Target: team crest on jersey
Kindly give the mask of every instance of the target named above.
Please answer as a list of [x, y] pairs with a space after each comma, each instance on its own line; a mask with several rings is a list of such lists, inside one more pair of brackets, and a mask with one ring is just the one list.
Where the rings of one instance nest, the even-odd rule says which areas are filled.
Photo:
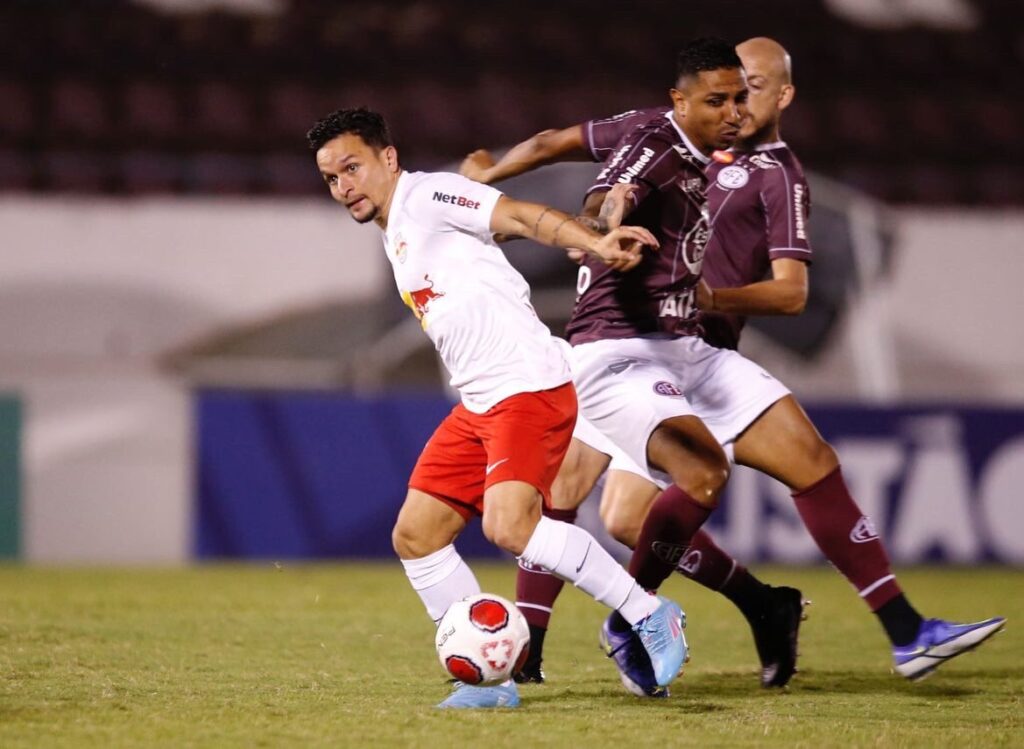
[[667, 396], [682, 396], [683, 394], [681, 390], [673, 383], [666, 381], [659, 381], [654, 384], [653, 389], [656, 394]]
[[395, 247], [394, 254], [396, 259], [400, 264], [404, 264], [407, 258], [408, 246], [401, 234], [397, 234], [395, 238]]
[[742, 166], [734, 165], [723, 168], [718, 174], [716, 180], [718, 185], [725, 189], [737, 189], [746, 185], [749, 180], [749, 173]]
[[712, 154], [712, 159], [718, 163], [725, 164], [730, 164], [735, 160], [735, 156], [731, 152], [720, 150], [715, 150]]

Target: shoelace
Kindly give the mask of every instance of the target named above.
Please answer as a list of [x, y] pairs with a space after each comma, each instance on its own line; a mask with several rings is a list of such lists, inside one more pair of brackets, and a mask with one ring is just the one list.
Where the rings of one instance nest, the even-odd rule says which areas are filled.
[[671, 641], [668, 627], [661, 627], [653, 626], [653, 618], [657, 615], [657, 611], [643, 620], [637, 625], [635, 630], [648, 651], [660, 651], [669, 645]]

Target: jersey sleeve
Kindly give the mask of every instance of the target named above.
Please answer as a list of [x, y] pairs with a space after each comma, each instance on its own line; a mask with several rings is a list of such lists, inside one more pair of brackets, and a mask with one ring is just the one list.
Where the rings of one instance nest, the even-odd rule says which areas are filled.
[[486, 239], [491, 238], [490, 222], [496, 204], [503, 193], [496, 189], [453, 173], [435, 173], [415, 185], [415, 195], [410, 195], [409, 202], [411, 211], [423, 228], [436, 232], [460, 231]]
[[761, 199], [765, 215], [765, 228], [769, 259], [790, 258], [811, 262], [812, 252], [808, 232], [808, 220], [810, 209], [810, 196], [808, 184], [802, 174], [782, 166], [765, 171], [761, 189]]
[[638, 127], [627, 135], [587, 192], [606, 191], [619, 183], [634, 184], [638, 187], [632, 194], [634, 208], [639, 205], [651, 194], [674, 182], [679, 170], [678, 157], [672, 143], [664, 132], [648, 127]]
[[603, 162], [610, 156], [624, 136], [637, 126], [650, 120], [654, 114], [662, 110], [650, 109], [630, 110], [607, 118], [590, 120], [581, 124], [583, 142], [595, 162]]

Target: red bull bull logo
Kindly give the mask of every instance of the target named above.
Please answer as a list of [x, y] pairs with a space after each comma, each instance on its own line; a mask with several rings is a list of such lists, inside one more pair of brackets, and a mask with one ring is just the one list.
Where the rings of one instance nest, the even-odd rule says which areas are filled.
[[413, 312], [417, 319], [426, 327], [425, 316], [429, 310], [431, 302], [435, 299], [445, 296], [444, 292], [440, 292], [434, 291], [434, 283], [427, 274], [423, 278], [429, 285], [418, 290], [402, 292], [402, 300]]

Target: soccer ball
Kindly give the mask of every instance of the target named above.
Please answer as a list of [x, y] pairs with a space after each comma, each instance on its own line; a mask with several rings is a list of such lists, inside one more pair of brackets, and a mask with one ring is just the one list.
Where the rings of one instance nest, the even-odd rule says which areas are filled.
[[502, 597], [491, 594], [477, 594], [452, 604], [438, 624], [435, 645], [441, 664], [451, 676], [465, 683], [480, 686], [494, 685], [506, 681], [522, 666], [528, 655], [530, 638], [528, 624], [518, 608]]

